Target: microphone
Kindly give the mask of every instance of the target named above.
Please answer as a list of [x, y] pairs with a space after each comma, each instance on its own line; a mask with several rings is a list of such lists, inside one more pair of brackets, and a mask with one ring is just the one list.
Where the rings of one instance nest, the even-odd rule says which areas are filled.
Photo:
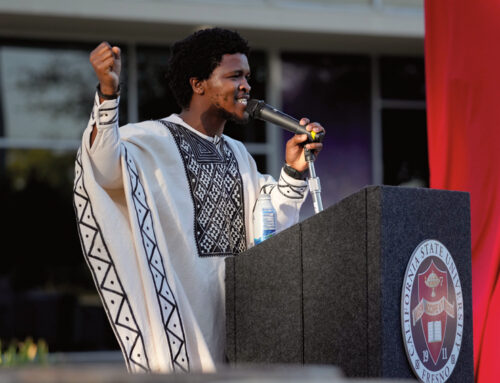
[[286, 114], [267, 104], [263, 100], [250, 99], [247, 103], [246, 111], [251, 118], [258, 119], [272, 123], [281, 127], [295, 134], [307, 134], [308, 138], [308, 142], [321, 142], [324, 136], [324, 132], [317, 133], [313, 131], [310, 132], [306, 130], [305, 126], [300, 125], [299, 120], [296, 119]]

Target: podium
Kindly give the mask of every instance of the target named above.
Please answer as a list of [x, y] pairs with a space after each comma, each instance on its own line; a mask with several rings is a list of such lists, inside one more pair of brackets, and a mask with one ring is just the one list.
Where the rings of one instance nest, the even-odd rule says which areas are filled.
[[371, 186], [363, 189], [316, 215], [278, 234], [238, 256], [226, 259], [226, 304], [227, 354], [230, 362], [238, 364], [259, 363], [279, 363], [336, 365], [348, 376], [415, 378], [405, 350], [402, 328], [402, 291], [405, 274], [410, 258], [419, 244], [428, 239], [440, 241], [452, 255], [460, 280], [463, 297], [463, 330], [458, 358], [453, 361], [453, 369], [448, 382], [473, 382], [470, 214], [468, 193], [437, 190], [379, 186]]

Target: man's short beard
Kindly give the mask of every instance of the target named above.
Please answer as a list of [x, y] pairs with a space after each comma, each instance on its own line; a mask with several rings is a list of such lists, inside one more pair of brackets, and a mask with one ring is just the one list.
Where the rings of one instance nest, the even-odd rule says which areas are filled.
[[248, 114], [248, 113], [245, 112], [243, 118], [238, 117], [234, 114], [228, 112], [224, 109], [222, 108], [218, 108], [221, 117], [226, 120], [229, 121], [233, 122], [239, 125], [244, 125], [248, 123], [250, 118]]

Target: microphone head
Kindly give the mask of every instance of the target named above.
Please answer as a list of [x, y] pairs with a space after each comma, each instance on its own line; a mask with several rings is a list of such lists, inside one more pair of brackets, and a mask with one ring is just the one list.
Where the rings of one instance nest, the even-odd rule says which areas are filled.
[[260, 114], [260, 111], [265, 104], [264, 101], [260, 100], [253, 99], [249, 99], [247, 103], [246, 111], [248, 114], [250, 118], [259, 118]]

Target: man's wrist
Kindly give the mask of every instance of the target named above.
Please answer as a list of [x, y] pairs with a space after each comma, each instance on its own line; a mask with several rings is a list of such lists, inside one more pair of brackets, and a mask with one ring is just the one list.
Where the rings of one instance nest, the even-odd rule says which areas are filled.
[[285, 163], [283, 167], [284, 173], [291, 177], [298, 180], [306, 180], [307, 170], [301, 172], [297, 170], [289, 165]]
[[108, 100], [112, 100], [117, 99], [120, 95], [120, 85], [118, 85], [117, 89], [114, 91], [110, 93], [107, 93], [107, 91], [103, 92], [101, 89], [101, 85], [97, 83], [97, 87], [96, 87], [98, 95], [101, 99]]

